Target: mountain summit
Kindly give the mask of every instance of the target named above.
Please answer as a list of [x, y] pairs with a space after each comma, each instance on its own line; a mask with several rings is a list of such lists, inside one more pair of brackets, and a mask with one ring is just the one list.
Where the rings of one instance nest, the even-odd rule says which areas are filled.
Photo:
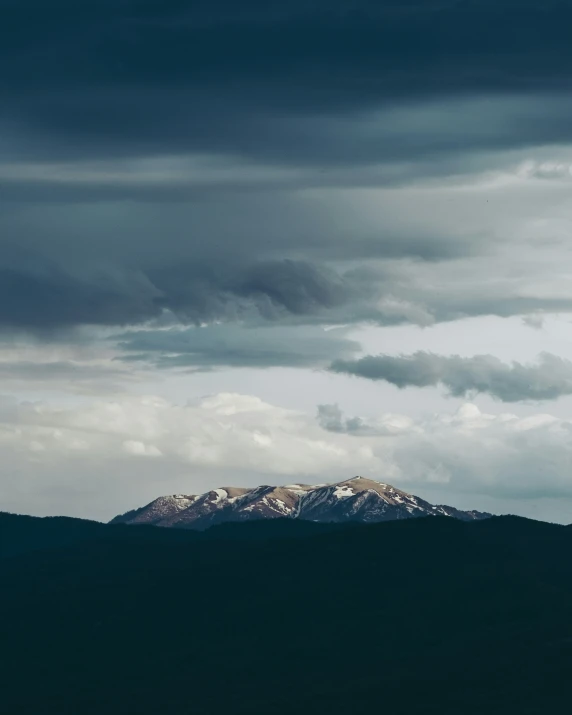
[[254, 520], [278, 518], [291, 518], [319, 522], [364, 522], [368, 523], [397, 520], [418, 517], [444, 515], [467, 521], [489, 518], [491, 514], [474, 511], [462, 511], [450, 506], [434, 505], [390, 485], [358, 476], [340, 483], [315, 485], [293, 484], [278, 487], [264, 485], [252, 488], [226, 487], [212, 490], [201, 495], [176, 495], [160, 497], [147, 505], [114, 518], [111, 523], [150, 524], [166, 527], [204, 529], [216, 524]]

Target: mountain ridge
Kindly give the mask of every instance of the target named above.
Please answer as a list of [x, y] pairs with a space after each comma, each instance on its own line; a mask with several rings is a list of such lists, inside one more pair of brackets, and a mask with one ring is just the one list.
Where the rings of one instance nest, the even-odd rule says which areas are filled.
[[117, 516], [111, 520], [111, 524], [144, 524], [164, 527], [202, 530], [217, 524], [265, 519], [287, 518], [327, 523], [359, 522], [368, 523], [441, 515], [467, 521], [489, 518], [492, 514], [473, 510], [466, 511], [445, 505], [434, 505], [420, 498], [385, 483], [357, 476], [337, 483], [312, 485], [302, 484], [290, 484], [283, 486], [262, 485], [250, 488], [234, 487], [217, 488], [199, 495], [179, 494], [159, 497], [146, 505]]

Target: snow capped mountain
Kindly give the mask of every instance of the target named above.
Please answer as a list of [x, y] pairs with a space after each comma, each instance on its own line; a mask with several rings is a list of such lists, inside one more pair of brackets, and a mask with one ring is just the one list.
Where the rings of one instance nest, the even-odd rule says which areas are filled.
[[111, 523], [150, 524], [166, 527], [201, 529], [220, 523], [275, 518], [292, 518], [320, 522], [338, 522], [355, 521], [369, 523], [435, 515], [444, 515], [467, 521], [486, 518], [492, 515], [475, 511], [463, 511], [447, 506], [440, 505], [436, 506], [387, 484], [359, 477], [335, 484], [306, 485], [298, 484], [276, 487], [263, 485], [255, 488], [219, 488], [200, 495], [177, 495], [160, 497], [147, 505], [114, 518]]

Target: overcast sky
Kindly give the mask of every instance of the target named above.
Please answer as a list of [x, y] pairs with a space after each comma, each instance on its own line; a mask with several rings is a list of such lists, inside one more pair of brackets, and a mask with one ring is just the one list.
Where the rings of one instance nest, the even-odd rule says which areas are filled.
[[201, 492], [218, 486], [334, 481], [360, 475], [386, 481], [434, 502], [571, 523], [572, 512], [572, 9], [567, 0], [86, 0], [0, 0], [0, 510], [106, 519], [164, 494]]

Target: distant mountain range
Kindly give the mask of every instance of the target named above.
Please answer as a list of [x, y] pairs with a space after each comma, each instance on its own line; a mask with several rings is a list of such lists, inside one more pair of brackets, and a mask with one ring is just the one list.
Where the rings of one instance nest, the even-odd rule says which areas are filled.
[[466, 521], [490, 518], [492, 514], [475, 511], [463, 511], [447, 505], [434, 505], [390, 485], [358, 476], [335, 484], [306, 485], [294, 484], [278, 487], [264, 485], [252, 488], [226, 487], [212, 490], [200, 495], [176, 495], [159, 497], [147, 505], [115, 517], [110, 523], [141, 524], [201, 530], [217, 524], [267, 519], [286, 518], [325, 523], [363, 522], [372, 523], [428, 516], [447, 516]]

